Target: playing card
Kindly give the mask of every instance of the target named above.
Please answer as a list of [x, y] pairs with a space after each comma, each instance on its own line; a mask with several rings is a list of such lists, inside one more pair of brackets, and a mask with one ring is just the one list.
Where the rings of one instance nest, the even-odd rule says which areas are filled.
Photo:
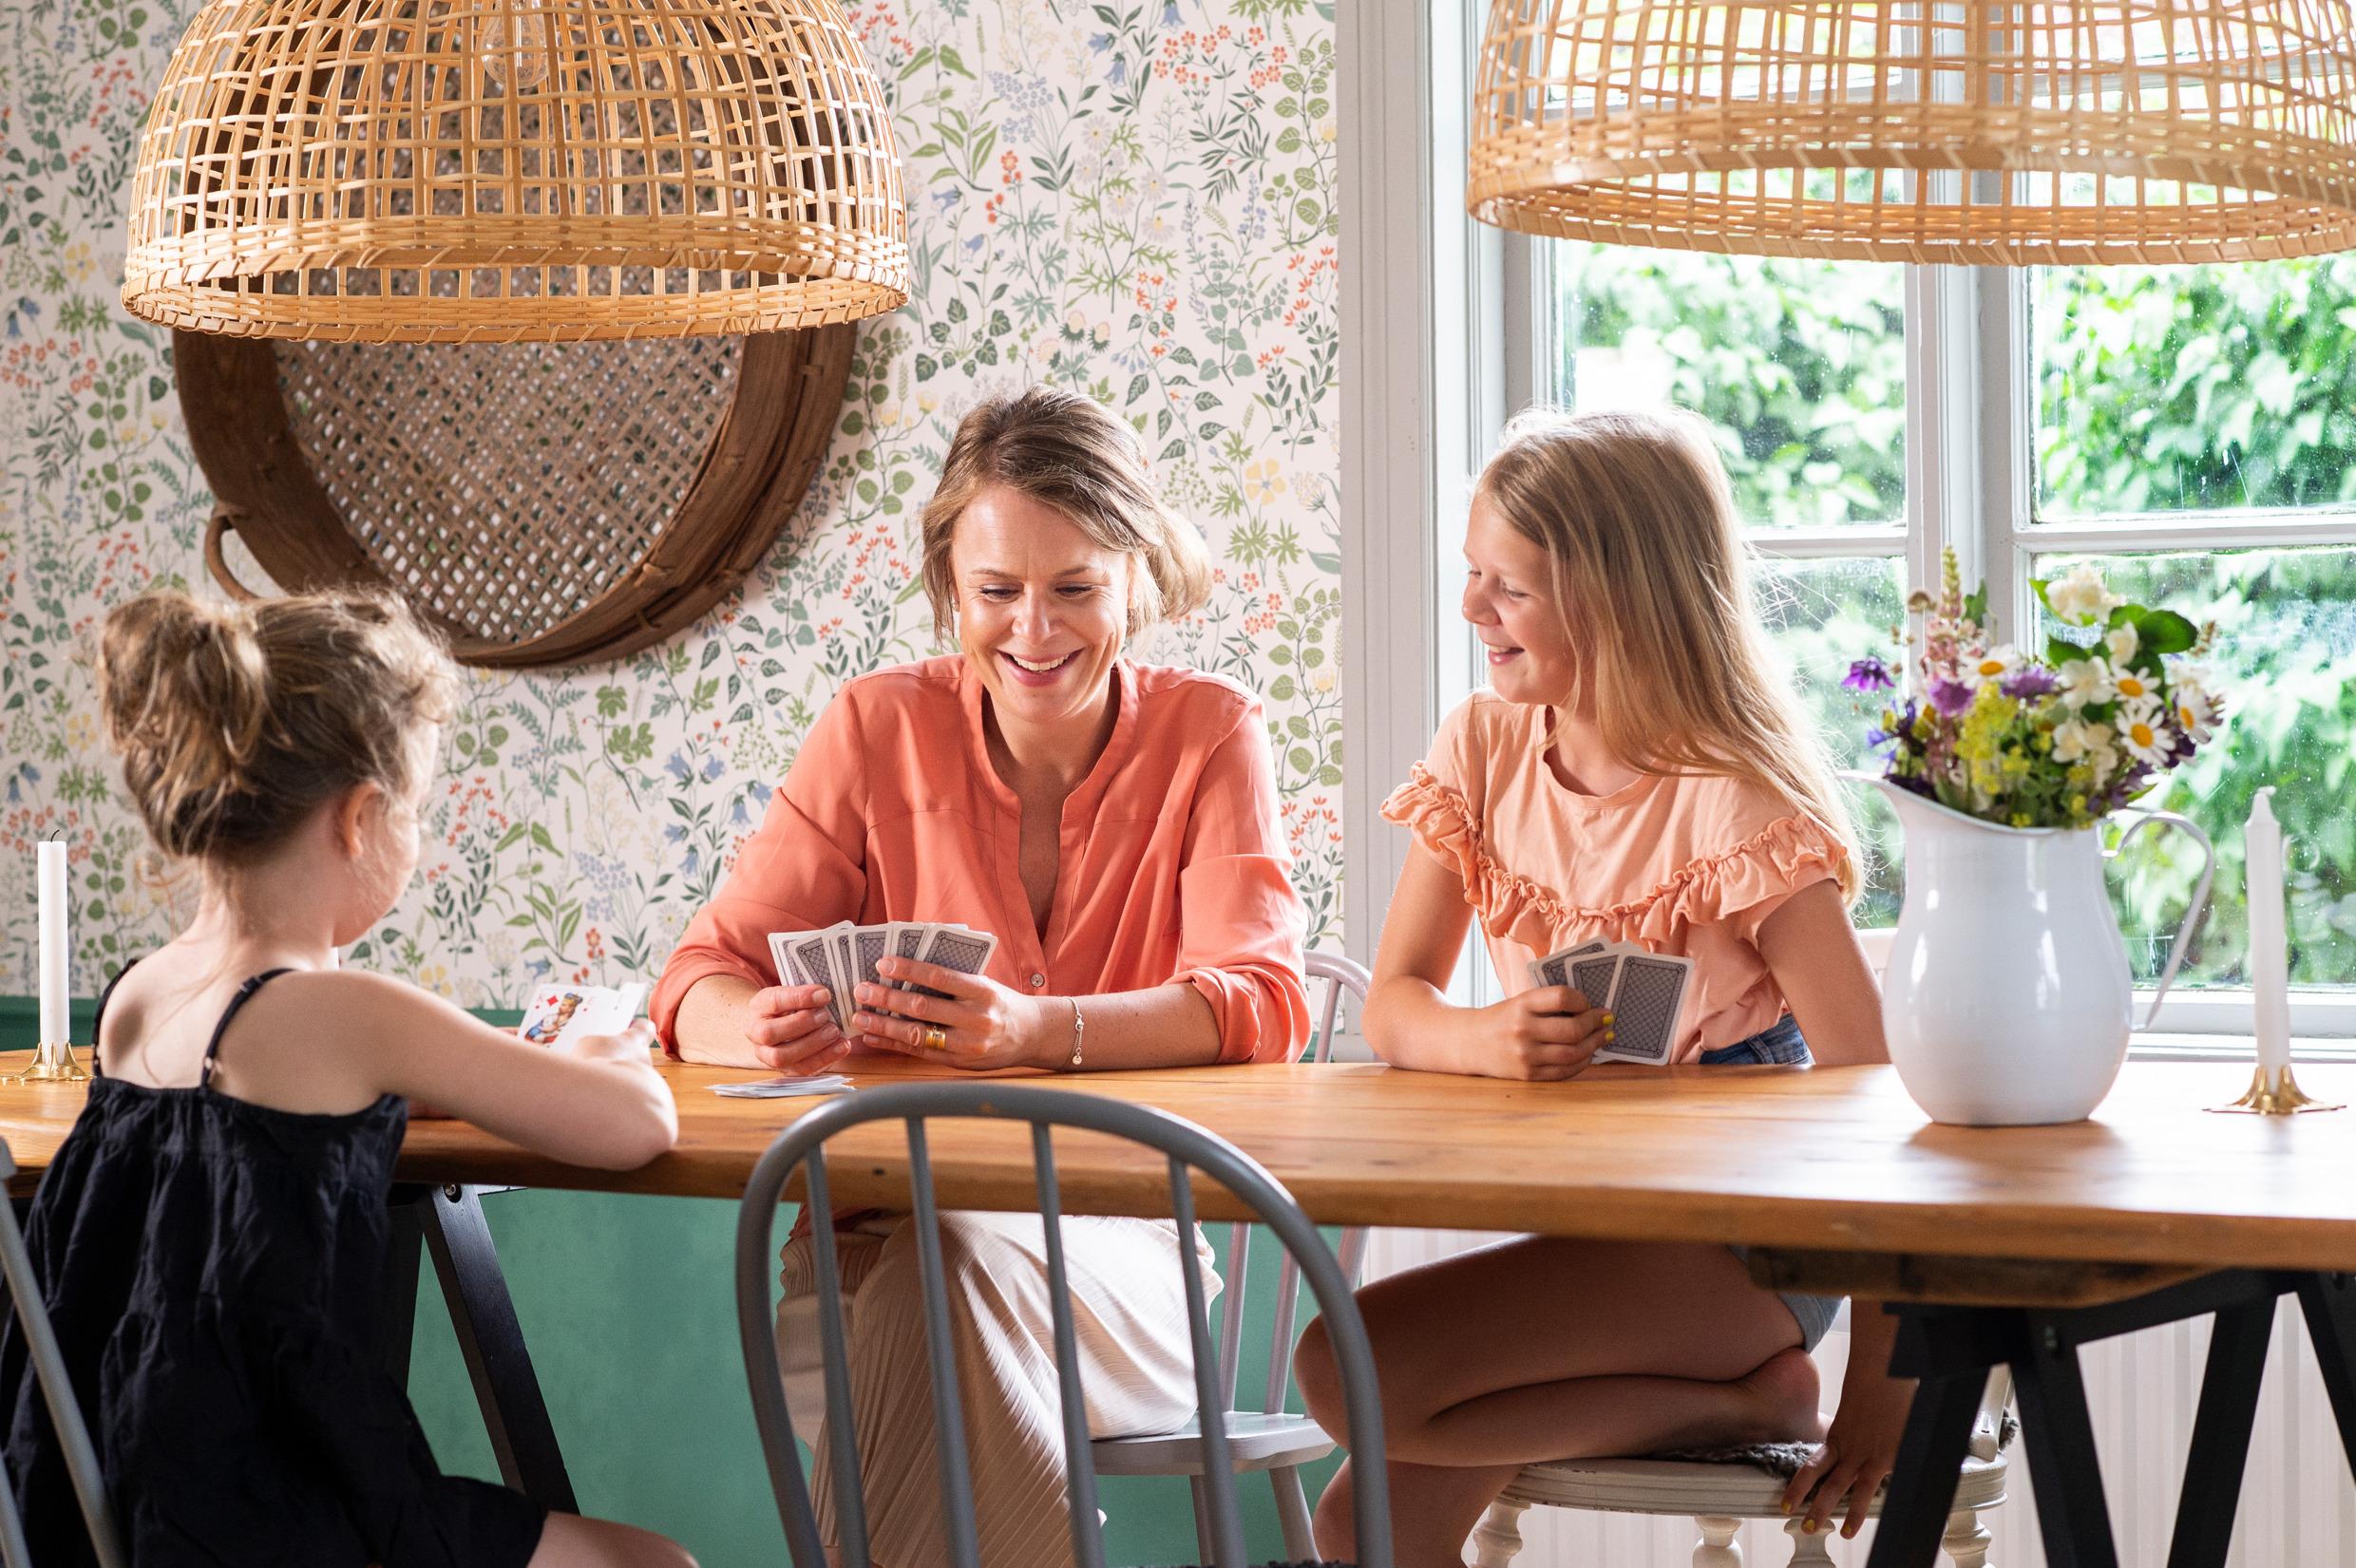
[[[824, 931], [792, 933], [787, 944], [787, 955], [795, 972], [794, 984], [826, 986], [832, 993], [833, 982], [826, 954], [827, 935]], [[830, 1011], [836, 1003], [830, 999]]]
[[767, 935], [772, 960], [780, 986], [794, 987], [811, 983], [793, 957], [791, 947], [794, 938], [807, 934], [792, 932], [774, 932]]
[[855, 937], [859, 928], [846, 920], [826, 929], [825, 952], [828, 968], [827, 983], [836, 1023], [846, 1033], [850, 1032], [849, 1019], [859, 1007], [853, 993], [856, 977]]
[[1568, 967], [1571, 960], [1606, 951], [1611, 945], [1601, 939], [1593, 939], [1558, 952], [1533, 961], [1529, 968], [1533, 985], [1542, 987], [1569, 985]]
[[752, 1099], [767, 1099], [829, 1095], [847, 1091], [853, 1086], [848, 1080], [838, 1074], [826, 1074], [804, 1078], [779, 1078], [712, 1086], [712, 1092], [724, 1097]]
[[1674, 1048], [1692, 964], [1687, 958], [1644, 953], [1620, 955], [1618, 974], [1607, 1005], [1614, 1015], [1614, 1042], [1595, 1054], [1595, 1061], [1627, 1061], [1657, 1065], [1666, 1064]]
[[884, 983], [876, 966], [890, 953], [889, 940], [890, 926], [878, 924], [857, 927], [852, 935], [852, 967], [851, 977], [856, 984], [880, 985]]
[[995, 951], [996, 935], [957, 925], [937, 926], [922, 955], [923, 961], [970, 974], [981, 973]]
[[578, 985], [545, 987], [534, 993], [519, 1028], [519, 1037], [532, 1043], [564, 1049], [585, 1035], [613, 1035], [627, 1028], [637, 1015], [647, 989], [642, 983], [633, 982], [618, 988]]

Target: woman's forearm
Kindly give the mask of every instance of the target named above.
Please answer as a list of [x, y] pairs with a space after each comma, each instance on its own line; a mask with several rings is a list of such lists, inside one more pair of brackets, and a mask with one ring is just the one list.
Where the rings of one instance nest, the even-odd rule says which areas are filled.
[[1210, 1065], [1221, 1059], [1221, 1041], [1216, 1018], [1209, 1003], [1192, 984], [1177, 982], [1142, 990], [1073, 998], [1050, 996], [1037, 999], [1042, 1013], [1032, 1060], [1037, 1066], [1072, 1071], [1073, 1011], [1075, 1000], [1084, 1019], [1081, 1070], [1112, 1070]]
[[747, 1032], [750, 999], [759, 989], [750, 981], [733, 974], [714, 973], [695, 983], [682, 999], [673, 1027], [680, 1057], [688, 1062], [741, 1067], [762, 1067]]

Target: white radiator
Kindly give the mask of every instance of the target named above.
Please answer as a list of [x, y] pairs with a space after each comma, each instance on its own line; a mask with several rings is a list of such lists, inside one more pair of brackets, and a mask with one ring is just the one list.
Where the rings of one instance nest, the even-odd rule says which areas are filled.
[[[2356, 1568], [2356, 1493], [2294, 1298], [2281, 1301], [2228, 1568]], [[2160, 1564], [2166, 1559], [2210, 1332], [2205, 1317], [2091, 1345], [2080, 1353], [2121, 1563]], [[1688, 1568], [1696, 1537], [1683, 1522], [1532, 1508], [1520, 1521], [1527, 1547], [1515, 1568]], [[2044, 1568], [2026, 1470], [2016, 1443], [2010, 1502], [1983, 1518], [1994, 1538], [1989, 1568]], [[1371, 1279], [1496, 1239], [1486, 1233], [1378, 1230], [1370, 1234], [1364, 1273]], [[1789, 1549], [1779, 1522], [1747, 1524], [1738, 1541], [1749, 1568], [1782, 1568]], [[1848, 1351], [1844, 1322], [1818, 1350], [1827, 1409], [1834, 1407]], [[1834, 1554], [1843, 1565], [1863, 1564], [1872, 1526], [1853, 1542], [1835, 1542]]]

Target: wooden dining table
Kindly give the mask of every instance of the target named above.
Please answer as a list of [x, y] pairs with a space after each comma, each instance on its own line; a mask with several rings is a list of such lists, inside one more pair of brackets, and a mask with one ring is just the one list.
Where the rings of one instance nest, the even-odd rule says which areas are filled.
[[[1597, 1067], [1568, 1083], [1534, 1085], [1406, 1072], [1373, 1064], [1249, 1066], [1057, 1076], [1055, 1086], [1136, 1102], [1199, 1124], [1259, 1161], [1320, 1223], [1532, 1232], [1565, 1237], [1744, 1244], [1755, 1278], [1774, 1288], [1882, 1300], [1901, 1318], [1892, 1369], [1920, 1381], [1870, 1568], [1930, 1564], [1988, 1370], [2009, 1365], [2019, 1389], [2024, 1446], [2052, 1568], [2112, 1568], [2117, 1561], [2076, 1351], [2081, 1343], [2186, 1316], [2216, 1318], [2169, 1568], [2213, 1568], [2225, 1562], [2276, 1297], [2297, 1294], [2352, 1465], [2356, 1443], [2356, 1111], [2283, 1117], [2214, 1113], [2248, 1084], [2247, 1067], [2132, 1063], [2091, 1120], [2056, 1127], [1972, 1128], [1930, 1124], [1888, 1067]], [[568, 1167], [456, 1121], [413, 1121], [400, 1158], [396, 1295], [412, 1302], [421, 1240], [442, 1278], [503, 1467], [511, 1482], [561, 1507], [572, 1496], [480, 1209], [482, 1192], [515, 1186], [734, 1198], [774, 1137], [824, 1100], [721, 1098], [711, 1090], [750, 1073], [663, 1063], [680, 1108], [674, 1150], [629, 1173]], [[954, 1208], [1034, 1209], [1032, 1138], [1022, 1124], [976, 1121], [935, 1125], [927, 1136], [940, 1201]], [[1152, 1152], [1089, 1134], [1058, 1132], [1055, 1162], [1066, 1213], [1168, 1217], [1168, 1162]], [[878, 1123], [849, 1130], [827, 1146], [835, 1203], [905, 1207], [909, 1189], [905, 1130]], [[26, 1184], [38, 1177], [81, 1105], [77, 1086], [0, 1086], [0, 1125]], [[888, 1057], [848, 1064], [855, 1085], [941, 1075], [943, 1069]], [[2356, 1101], [2356, 1068], [2303, 1068], [2305, 1087], [2323, 1100]], [[1204, 1219], [1248, 1217], [1225, 1191], [1198, 1178], [1193, 1202]], [[390, 1365], [406, 1370], [406, 1317], [386, 1337]]]

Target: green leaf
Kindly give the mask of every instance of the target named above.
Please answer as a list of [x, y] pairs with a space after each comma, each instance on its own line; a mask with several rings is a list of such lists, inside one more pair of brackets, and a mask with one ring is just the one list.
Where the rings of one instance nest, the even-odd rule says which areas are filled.
[[2165, 655], [2186, 652], [2198, 640], [2197, 629], [2190, 619], [2172, 610], [2141, 610], [2134, 618], [2138, 639], [2138, 654]]

